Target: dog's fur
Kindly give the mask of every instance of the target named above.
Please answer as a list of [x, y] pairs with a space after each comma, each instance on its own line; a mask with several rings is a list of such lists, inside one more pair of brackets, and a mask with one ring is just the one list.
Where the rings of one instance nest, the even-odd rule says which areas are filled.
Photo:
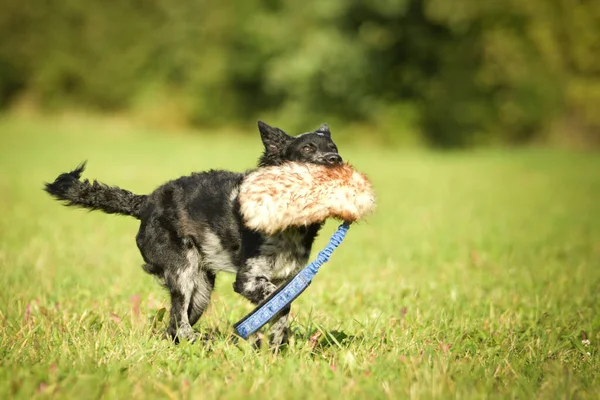
[[[148, 195], [137, 195], [120, 188], [79, 179], [86, 165], [82, 164], [72, 172], [62, 174], [52, 183], [46, 184], [45, 190], [57, 199], [65, 201], [67, 205], [132, 216], [142, 221], [135, 240], [144, 260], [144, 270], [159, 277], [171, 295], [170, 323], [166, 334], [175, 340], [182, 338], [192, 341], [199, 336], [192, 328], [207, 308], [215, 282], [216, 273], [220, 271], [235, 273], [234, 290], [255, 304], [259, 303], [302, 268], [308, 260], [313, 242], [321, 227], [320, 223], [288, 228], [273, 234], [268, 234], [247, 228], [242, 218], [238, 196], [243, 179], [252, 171], [241, 173], [218, 170], [191, 174], [166, 183]], [[258, 126], [265, 149], [259, 160], [259, 168], [280, 165], [289, 161], [330, 166], [343, 165], [326, 123], [315, 131], [292, 137], [281, 130], [259, 121]], [[289, 307], [277, 316], [271, 326], [270, 343], [275, 347], [286, 342]]]

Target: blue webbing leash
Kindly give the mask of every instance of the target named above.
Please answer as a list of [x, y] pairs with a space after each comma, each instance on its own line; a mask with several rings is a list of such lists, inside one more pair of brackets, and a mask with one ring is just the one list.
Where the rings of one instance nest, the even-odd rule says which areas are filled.
[[246, 317], [235, 324], [234, 327], [238, 335], [245, 339], [262, 327], [280, 311], [289, 304], [302, 293], [311, 282], [322, 265], [327, 262], [333, 252], [342, 242], [350, 226], [348, 223], [343, 223], [338, 228], [329, 241], [326, 247], [318, 254], [317, 258], [298, 273], [291, 280], [276, 291], [260, 304], [250, 313]]

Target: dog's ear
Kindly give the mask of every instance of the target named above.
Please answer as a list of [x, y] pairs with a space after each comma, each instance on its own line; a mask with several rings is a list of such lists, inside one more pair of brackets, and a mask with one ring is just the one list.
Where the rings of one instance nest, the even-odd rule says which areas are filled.
[[258, 126], [261, 136], [261, 138], [267, 152], [275, 153], [281, 151], [285, 146], [289, 142], [293, 140], [293, 138], [280, 129], [269, 125], [262, 121], [258, 121]]
[[325, 136], [329, 138], [331, 137], [331, 133], [328, 124], [324, 123], [314, 132], [318, 134], [322, 134]]

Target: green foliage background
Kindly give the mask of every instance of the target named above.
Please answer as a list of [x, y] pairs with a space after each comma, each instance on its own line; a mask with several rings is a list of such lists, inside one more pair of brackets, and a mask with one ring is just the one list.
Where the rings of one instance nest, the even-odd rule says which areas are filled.
[[479, 144], [522, 143], [545, 139], [555, 130], [565, 137], [576, 134], [593, 144], [600, 143], [600, 3], [594, 0], [532, 0], [528, 1], [430, 0], [178, 0], [118, 0], [94, 1], [0, 0], [0, 106], [6, 109], [26, 99], [45, 109], [56, 110], [74, 108], [125, 112], [143, 116], [158, 123], [200, 126], [241, 125], [260, 117], [294, 131], [325, 121], [357, 127], [388, 142], [414, 141], [442, 147], [470, 146]]

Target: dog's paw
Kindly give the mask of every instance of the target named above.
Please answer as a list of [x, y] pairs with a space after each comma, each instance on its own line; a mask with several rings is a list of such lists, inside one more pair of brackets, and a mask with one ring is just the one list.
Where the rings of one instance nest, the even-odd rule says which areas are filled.
[[280, 351], [288, 345], [289, 337], [289, 328], [285, 328], [272, 333], [269, 336], [269, 348], [276, 352]]
[[[281, 332], [273, 333], [270, 334], [268, 340], [268, 347], [272, 352], [277, 353], [287, 347], [288, 343], [288, 330], [286, 329]], [[258, 332], [254, 337], [251, 342], [252, 346], [255, 350], [260, 350], [265, 342], [266, 337], [262, 332]]]
[[180, 327], [176, 330], [169, 328], [165, 333], [163, 337], [174, 342], [178, 343], [183, 340], [193, 343], [204, 338], [199, 332], [194, 331], [192, 327], [187, 326], [185, 327]]

